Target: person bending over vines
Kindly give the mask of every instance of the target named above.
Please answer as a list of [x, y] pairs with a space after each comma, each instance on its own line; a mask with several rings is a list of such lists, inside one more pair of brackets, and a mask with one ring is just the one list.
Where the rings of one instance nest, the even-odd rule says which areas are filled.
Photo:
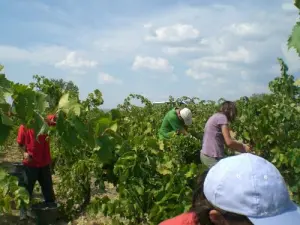
[[251, 151], [251, 147], [245, 144], [233, 140], [230, 134], [229, 123], [233, 122], [236, 118], [237, 114], [237, 109], [235, 103], [230, 101], [225, 101], [221, 106], [220, 110], [209, 118], [205, 126], [202, 147], [200, 154], [201, 162], [209, 168], [216, 164], [218, 161], [224, 157], [224, 145], [233, 150], [235, 150], [243, 153]]
[[173, 108], [166, 114], [164, 118], [158, 133], [159, 139], [168, 139], [177, 134], [182, 134], [187, 135], [188, 133], [186, 128], [192, 124], [192, 114], [190, 109], [186, 108], [181, 109], [177, 108]]
[[173, 218], [163, 221], [158, 225], [284, 225], [293, 225], [300, 224], [300, 209], [290, 198], [287, 186], [282, 176], [275, 166], [263, 158], [253, 154], [247, 153], [236, 156], [227, 157], [221, 160], [209, 170], [203, 182], [200, 182], [199, 186], [193, 196], [192, 207], [190, 211]]

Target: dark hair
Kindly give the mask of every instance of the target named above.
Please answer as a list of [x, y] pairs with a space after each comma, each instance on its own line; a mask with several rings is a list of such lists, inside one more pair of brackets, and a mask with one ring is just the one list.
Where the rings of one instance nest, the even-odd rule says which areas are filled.
[[245, 216], [244, 216], [237, 214], [224, 211], [215, 207], [211, 204], [209, 202], [206, 198], [203, 191], [204, 182], [207, 174], [208, 174], [209, 170], [209, 169], [200, 174], [197, 180], [197, 185], [193, 193], [192, 206], [189, 212], [193, 212], [195, 215], [195, 224], [208, 225], [213, 225], [213, 224], [210, 220], [209, 216], [209, 212], [214, 209], [220, 212], [223, 216], [223, 217], [229, 221], [234, 222], [247, 222], [251, 225], [252, 224], [250, 220]]
[[225, 114], [227, 118], [230, 122], [233, 122], [235, 119], [237, 115], [237, 109], [235, 103], [230, 101], [226, 101], [222, 103], [220, 108], [219, 112]]
[[192, 200], [192, 205], [191, 210], [192, 210], [197, 207], [197, 202], [200, 200], [205, 200], [206, 198], [203, 191], [204, 182], [207, 174], [208, 174], [209, 170], [210, 169], [207, 169], [197, 177], [196, 187], [194, 188]]
[[216, 210], [228, 221], [232, 223], [246, 223], [246, 221], [249, 225], [253, 225], [253, 224], [246, 216], [233, 213], [225, 211], [214, 206], [207, 200], [202, 200], [197, 203], [197, 208], [195, 212], [194, 210], [195, 216], [196, 221], [195, 219], [196, 224], [207, 225], [213, 225], [212, 221], [210, 219], [209, 214], [211, 210]]

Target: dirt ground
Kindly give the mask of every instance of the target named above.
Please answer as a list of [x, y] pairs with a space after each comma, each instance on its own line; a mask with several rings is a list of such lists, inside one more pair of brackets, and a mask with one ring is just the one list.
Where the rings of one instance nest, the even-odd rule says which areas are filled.
[[[17, 162], [21, 162], [22, 158], [22, 155], [17, 146], [14, 144], [0, 152], [0, 168], [4, 169], [8, 171], [13, 167], [12, 163]], [[83, 214], [83, 215], [73, 221], [68, 222], [62, 221], [58, 221], [56, 225], [107, 225], [111, 224], [111, 219], [100, 214], [95, 216], [92, 216], [87, 214]], [[13, 210], [11, 214], [7, 215], [0, 215], [0, 225], [34, 225], [36, 221], [29, 219], [25, 221], [19, 221], [19, 210]], [[116, 196], [116, 193], [112, 185], [107, 185], [107, 191], [106, 195]], [[35, 198], [41, 198], [42, 200], [42, 195], [39, 188], [37, 183], [34, 195]], [[53, 175], [54, 189], [56, 184], [59, 179], [57, 176]]]

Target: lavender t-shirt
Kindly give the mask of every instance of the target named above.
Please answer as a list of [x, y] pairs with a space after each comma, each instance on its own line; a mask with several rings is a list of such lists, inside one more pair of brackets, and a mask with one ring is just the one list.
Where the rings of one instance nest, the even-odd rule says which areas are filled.
[[224, 114], [220, 113], [216, 113], [210, 117], [206, 123], [204, 131], [204, 135], [203, 140], [201, 153], [202, 153], [210, 157], [224, 157], [224, 147], [225, 141], [223, 136], [221, 127], [222, 125], [226, 125], [228, 124], [228, 120], [226, 116]]

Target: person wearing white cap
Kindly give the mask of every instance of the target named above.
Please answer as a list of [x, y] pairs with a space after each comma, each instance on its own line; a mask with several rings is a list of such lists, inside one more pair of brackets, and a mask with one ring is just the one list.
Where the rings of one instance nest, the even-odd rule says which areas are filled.
[[[233, 156], [222, 159], [213, 167], [208, 172], [203, 183], [203, 187], [199, 188], [199, 194], [194, 196], [193, 205], [190, 211], [173, 218], [160, 223], [160, 225], [256, 225], [296, 225], [300, 224], [300, 208], [290, 198], [287, 186], [282, 176], [275, 166], [266, 160], [258, 156], [249, 153], [245, 153], [237, 156]], [[205, 197], [198, 197], [202, 195]]]
[[176, 134], [182, 134], [187, 135], [188, 133], [186, 127], [186, 126], [190, 126], [192, 123], [192, 113], [190, 109], [186, 108], [181, 109], [177, 108], [173, 108], [166, 114], [164, 118], [158, 133], [159, 137], [159, 139], [168, 139]]

